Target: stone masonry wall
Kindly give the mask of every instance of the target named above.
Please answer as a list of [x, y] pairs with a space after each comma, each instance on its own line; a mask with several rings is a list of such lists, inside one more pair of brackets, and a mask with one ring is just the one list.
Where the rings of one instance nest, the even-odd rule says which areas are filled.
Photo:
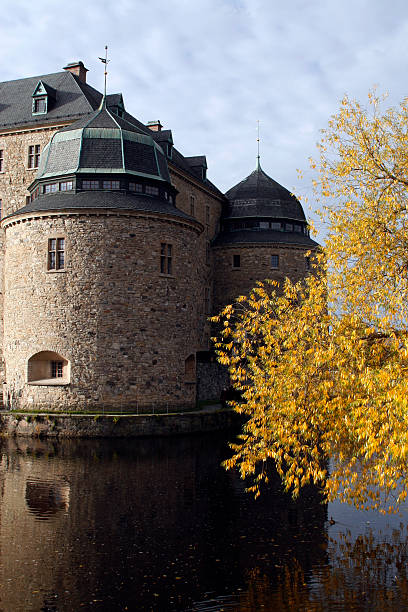
[[[198, 343], [197, 331], [203, 327], [201, 305], [202, 288], [198, 272], [201, 264], [196, 247], [198, 231], [197, 226], [171, 218], [152, 217], [135, 214], [90, 214], [86, 215], [40, 215], [6, 226], [6, 249], [5, 274], [6, 294], [4, 320], [5, 352], [7, 375], [6, 391], [13, 408], [83, 409], [134, 404], [139, 407], [151, 405], [190, 406], [195, 403], [195, 385], [185, 376], [185, 360], [196, 351]], [[71, 363], [71, 376], [69, 385], [31, 385], [26, 383], [28, 358], [41, 351], [54, 351]], [[66, 237], [66, 269], [60, 272], [47, 271], [48, 238]], [[160, 275], [160, 247], [162, 242], [173, 244], [173, 275]]]
[[[223, 306], [233, 302], [239, 295], [248, 295], [258, 280], [262, 281], [267, 278], [281, 282], [288, 276], [294, 283], [302, 279], [307, 274], [305, 254], [308, 250], [306, 247], [274, 245], [237, 245], [214, 248], [214, 268], [215, 272], [214, 287], [214, 304], [215, 312], [219, 312]], [[279, 269], [271, 268], [271, 255], [279, 255]], [[240, 255], [240, 268], [233, 268], [233, 255]]]
[[[0, 198], [2, 207], [1, 214], [1, 219], [25, 205], [28, 192], [27, 188], [35, 178], [37, 169], [28, 169], [28, 149], [30, 145], [40, 145], [41, 151], [49, 141], [53, 133], [61, 126], [51, 128], [17, 131], [6, 134], [0, 134], [0, 148], [3, 152], [3, 168], [0, 174]], [[0, 229], [0, 323], [3, 319], [3, 279], [4, 257], [4, 231]], [[4, 363], [0, 358], [0, 385], [4, 378]], [[0, 324], [0, 346], [3, 346], [3, 325]]]
[[[199, 332], [199, 345], [196, 350], [208, 350], [210, 346], [210, 326], [207, 319], [213, 312], [213, 302], [214, 292], [213, 277], [214, 263], [212, 250], [210, 246], [211, 241], [219, 231], [219, 226], [222, 204], [221, 200], [177, 174], [173, 173], [171, 178], [173, 184], [179, 191], [176, 201], [177, 208], [197, 219], [204, 227], [204, 232], [198, 237], [197, 248], [200, 253], [200, 267], [198, 271], [202, 288], [202, 294], [200, 300], [200, 307], [205, 317], [206, 324]], [[191, 209], [191, 195], [194, 199], [194, 215]]]

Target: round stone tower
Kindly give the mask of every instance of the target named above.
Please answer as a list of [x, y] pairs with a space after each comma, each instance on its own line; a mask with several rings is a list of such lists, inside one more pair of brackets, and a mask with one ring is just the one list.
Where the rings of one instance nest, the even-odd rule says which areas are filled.
[[189, 406], [195, 403], [195, 353], [198, 345], [197, 330], [202, 291], [199, 281], [196, 242], [204, 226], [175, 207], [176, 189], [171, 185], [165, 157], [161, 149], [145, 131], [115, 115], [103, 105], [94, 114], [57, 132], [43, 152], [37, 177], [30, 189], [31, 195], [26, 206], [2, 220], [6, 238], [4, 312], [4, 353], [6, 369], [5, 402], [8, 407], [24, 409], [76, 410]]
[[308, 251], [317, 248], [317, 243], [309, 237], [308, 225], [300, 202], [286, 189], [271, 178], [263, 171], [258, 161], [257, 167], [249, 176], [232, 188], [225, 194], [228, 201], [221, 220], [221, 232], [213, 243], [215, 277], [214, 282], [214, 309], [217, 313], [225, 304], [232, 303], [240, 295], [247, 295], [257, 282], [267, 278], [280, 281], [287, 277], [294, 281], [298, 281], [308, 273], [309, 259], [305, 256]]

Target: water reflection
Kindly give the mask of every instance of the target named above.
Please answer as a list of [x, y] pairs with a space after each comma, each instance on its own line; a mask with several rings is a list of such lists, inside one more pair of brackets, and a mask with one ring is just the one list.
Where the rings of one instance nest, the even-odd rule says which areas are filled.
[[358, 539], [328, 524], [326, 507], [320, 504], [318, 494], [308, 489], [296, 503], [282, 493], [278, 479], [272, 479], [267, 491], [256, 501], [247, 495], [239, 478], [219, 467], [227, 452], [224, 434], [163, 439], [70, 441], [53, 442], [21, 439], [3, 441], [0, 468], [0, 610], [17, 612], [29, 610], [67, 612], [81, 610], [196, 611], [223, 610], [253, 612], [260, 610], [381, 610], [374, 605], [408, 601], [406, 575], [407, 533], [403, 530], [387, 536], [387, 549], [372, 536], [367, 532]]

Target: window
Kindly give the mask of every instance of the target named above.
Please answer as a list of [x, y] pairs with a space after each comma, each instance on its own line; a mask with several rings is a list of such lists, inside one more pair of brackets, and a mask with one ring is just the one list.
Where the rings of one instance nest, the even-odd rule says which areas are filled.
[[210, 244], [208, 240], [206, 242], [206, 264], [209, 265], [210, 263]]
[[190, 195], [190, 212], [191, 216], [195, 216], [195, 197], [194, 195]]
[[271, 268], [274, 269], [278, 269], [279, 267], [279, 256], [277, 255], [271, 255]]
[[66, 181], [60, 183], [59, 186], [60, 191], [65, 191], [72, 190], [73, 188], [73, 181]]
[[62, 355], [52, 351], [42, 351], [30, 357], [27, 364], [27, 382], [36, 385], [67, 385], [70, 381], [70, 363]]
[[143, 191], [143, 187], [142, 184], [133, 182], [130, 182], [129, 185], [129, 190], [132, 191], [141, 193]]
[[145, 190], [146, 194], [153, 195], [158, 195], [159, 193], [159, 189], [156, 187], [148, 185], [146, 185], [146, 189]]
[[41, 98], [37, 98], [33, 99], [33, 114], [43, 114], [47, 113], [47, 98], [45, 97], [39, 97]]
[[204, 300], [204, 310], [205, 314], [210, 314], [211, 310], [210, 305], [210, 290], [207, 286], [205, 289]]
[[39, 197], [40, 193], [40, 189], [38, 186], [32, 193], [30, 197], [30, 201], [34, 201], [35, 199]]
[[56, 192], [58, 187], [57, 183], [51, 183], [53, 184], [48, 184], [44, 186], [44, 193], [49, 193]]
[[172, 156], [172, 147], [173, 147], [172, 143], [167, 143], [167, 155], [171, 160]]
[[260, 221], [259, 227], [262, 229], [269, 229], [269, 222], [265, 221]]
[[28, 167], [29, 169], [33, 169], [38, 168], [39, 164], [40, 156], [40, 145], [30, 145], [28, 151]]
[[48, 242], [48, 270], [60, 270], [64, 269], [65, 265], [65, 238], [50, 238]]
[[85, 190], [95, 190], [99, 189], [99, 181], [97, 180], [83, 180], [82, 183], [82, 188]]
[[240, 255], [238, 254], [234, 254], [233, 257], [233, 268], [240, 268], [241, 263], [240, 260]]
[[63, 362], [61, 361], [51, 361], [51, 378], [62, 378], [63, 376]]
[[0, 149], [0, 172], [3, 172], [4, 170], [4, 153], [2, 149]]
[[206, 224], [209, 224], [210, 222], [210, 208], [207, 204], [206, 209]]
[[163, 274], [172, 274], [172, 245], [167, 243], [161, 243], [160, 262], [160, 272]]
[[293, 230], [293, 224], [289, 223], [286, 223], [285, 228], [286, 231], [288, 232], [292, 232]]
[[104, 180], [103, 183], [103, 189], [111, 189], [113, 190], [120, 189], [120, 181], [108, 180]]
[[306, 271], [310, 271], [310, 258], [308, 255], [306, 258], [305, 256], [305, 261]]

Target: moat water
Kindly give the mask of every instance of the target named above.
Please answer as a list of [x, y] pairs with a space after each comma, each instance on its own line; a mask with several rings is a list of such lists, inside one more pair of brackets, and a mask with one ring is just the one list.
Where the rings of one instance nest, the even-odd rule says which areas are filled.
[[276, 477], [257, 501], [246, 493], [238, 476], [219, 467], [229, 451], [225, 440], [234, 436], [225, 432], [214, 435], [134, 440], [67, 440], [58, 442], [20, 438], [1, 442], [0, 484], [0, 612], [157, 611], [223, 612], [344, 611], [408, 610], [408, 511], [397, 517], [383, 517], [375, 513], [362, 513], [341, 505], [322, 506], [316, 492], [309, 490], [296, 502], [282, 492]]

